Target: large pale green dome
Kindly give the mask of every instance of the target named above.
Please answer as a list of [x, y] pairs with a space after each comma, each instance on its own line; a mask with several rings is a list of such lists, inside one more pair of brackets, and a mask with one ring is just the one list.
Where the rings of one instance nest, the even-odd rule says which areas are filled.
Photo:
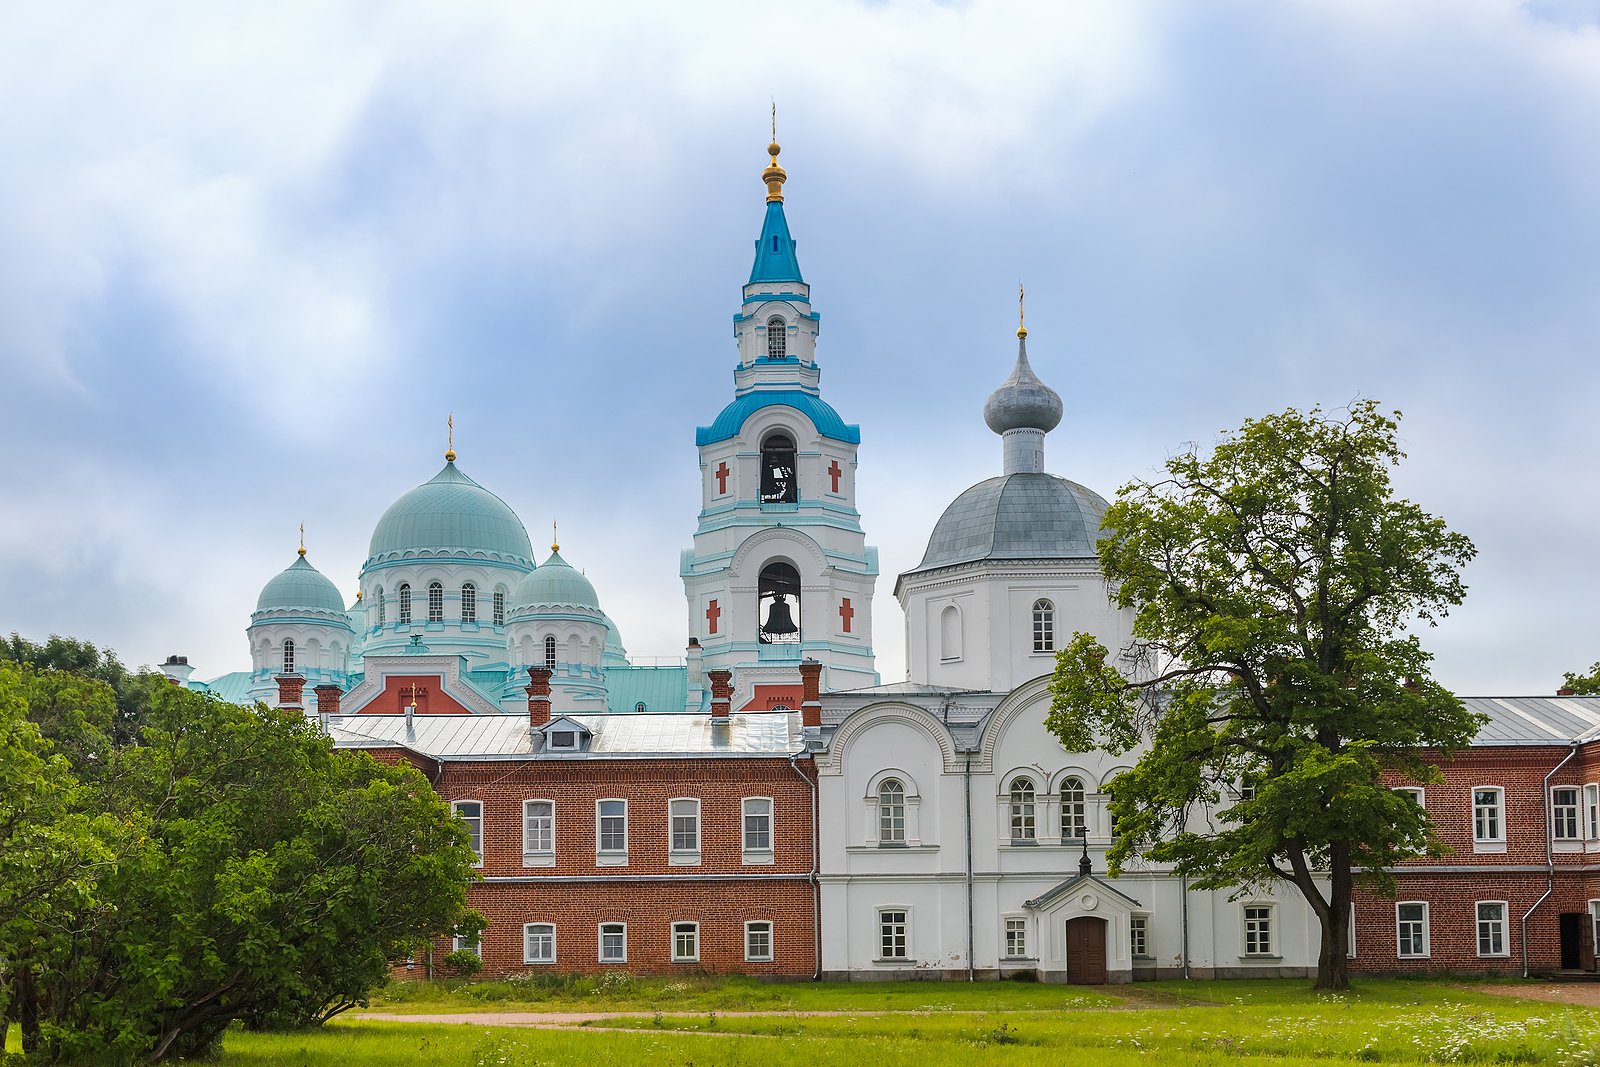
[[513, 609], [529, 607], [580, 607], [599, 610], [598, 597], [592, 585], [582, 573], [571, 566], [554, 551], [548, 560], [523, 577], [513, 596]]
[[531, 540], [517, 516], [505, 502], [485, 489], [448, 462], [436, 477], [401, 496], [381, 517], [372, 536], [369, 554], [372, 559], [388, 556], [477, 554], [533, 567]]
[[286, 569], [271, 579], [264, 587], [258, 599], [257, 612], [279, 609], [304, 609], [344, 613], [345, 608], [341, 594], [330, 580], [309, 563], [305, 556], [301, 555]]

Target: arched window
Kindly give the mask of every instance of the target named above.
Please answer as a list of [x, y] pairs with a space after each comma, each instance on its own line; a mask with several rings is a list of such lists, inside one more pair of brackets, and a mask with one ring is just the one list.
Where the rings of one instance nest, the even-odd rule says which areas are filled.
[[1035, 796], [1033, 783], [1028, 778], [1020, 776], [1013, 780], [1010, 787], [1011, 837], [1014, 842], [1036, 840]]
[[403, 625], [409, 625], [412, 621], [412, 599], [410, 585], [407, 583], [400, 586], [398, 592], [398, 622]]
[[888, 778], [881, 782], [878, 793], [879, 825], [879, 843], [903, 844], [905, 840], [905, 790], [903, 785], [898, 779]]
[[1054, 652], [1054, 605], [1047, 599], [1038, 599], [1033, 606], [1033, 632], [1035, 652]]
[[295, 644], [292, 639], [287, 639], [283, 643], [282, 652], [283, 673], [292, 675], [295, 671], [295, 663], [296, 655]]
[[645, 713], [647, 709], [647, 705], [643, 702], [636, 703], [635, 713]]
[[461, 591], [461, 619], [463, 623], [476, 623], [476, 589], [474, 583], [468, 582], [463, 584]]
[[553, 672], [556, 668], [557, 660], [557, 642], [555, 636], [547, 636], [544, 640], [544, 668]]
[[383, 588], [380, 586], [375, 589], [375, 598], [377, 610], [377, 623], [381, 628], [386, 622], [386, 607]]
[[505, 589], [497, 587], [493, 594], [493, 626], [502, 627], [505, 623]]
[[1062, 821], [1061, 836], [1065, 839], [1087, 836], [1086, 809], [1086, 799], [1084, 783], [1079, 777], [1069, 777], [1061, 785], [1061, 815]]
[[442, 583], [435, 581], [428, 585], [428, 623], [443, 622], [443, 590]]
[[770, 644], [798, 644], [801, 639], [801, 604], [799, 575], [794, 566], [776, 560], [763, 568], [758, 579], [759, 642]]
[[941, 660], [959, 660], [962, 656], [962, 622], [959, 609], [952, 604], [942, 610], [940, 620]]
[[790, 437], [782, 433], [774, 433], [765, 439], [762, 446], [762, 464], [760, 490], [760, 503], [798, 503], [798, 488], [795, 476], [795, 444]]
[[784, 320], [780, 317], [772, 317], [767, 324], [768, 359], [784, 359], [786, 355], [786, 328]]

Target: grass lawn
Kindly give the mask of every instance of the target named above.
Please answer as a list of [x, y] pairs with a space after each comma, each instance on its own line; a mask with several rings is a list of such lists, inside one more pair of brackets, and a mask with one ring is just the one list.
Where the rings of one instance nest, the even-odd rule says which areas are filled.
[[[1574, 1067], [1600, 1062], [1600, 1012], [1486, 995], [1431, 982], [1370, 980], [1339, 996], [1312, 994], [1305, 981], [1175, 982], [1115, 988], [1141, 1003], [1178, 1005], [1141, 1011], [1055, 1010], [1049, 1002], [1001, 1011], [959, 1010], [957, 997], [982, 995], [956, 983], [909, 983], [889, 989], [863, 983], [830, 990], [814, 986], [774, 987], [786, 994], [809, 990], [837, 1011], [838, 998], [858, 994], [853, 1011], [882, 1011], [884, 998], [939, 1006], [930, 1014], [850, 1015], [808, 1018], [780, 1013], [755, 1018], [693, 1017], [621, 1018], [563, 1031], [356, 1021], [337, 1023], [316, 1032], [285, 1035], [228, 1034], [218, 1067], [323, 1067], [327, 1065], [425, 1064], [429, 1067], [644, 1064], [709, 1067], [726, 1064], [870, 1064], [874, 1067], [937, 1067], [944, 1064], [1091, 1064], [1096, 1067], [1157, 1063], [1207, 1064], [1250, 1059], [1285, 1065], [1338, 1062], [1540, 1064]], [[1016, 984], [1020, 995], [1077, 997], [1080, 989]], [[1013, 983], [987, 983], [991, 994], [1011, 998]], [[734, 983], [710, 983], [694, 996], [709, 996]], [[613, 1028], [644, 1029], [647, 1033], [623, 1033]]]

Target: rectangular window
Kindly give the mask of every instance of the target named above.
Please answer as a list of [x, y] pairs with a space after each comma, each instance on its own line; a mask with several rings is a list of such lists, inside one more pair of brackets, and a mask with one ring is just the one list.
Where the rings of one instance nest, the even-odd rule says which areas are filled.
[[443, 622], [443, 593], [442, 584], [435, 582], [428, 586], [428, 622], [434, 623]]
[[452, 948], [456, 951], [464, 950], [469, 951], [482, 958], [482, 937], [485, 931], [474, 937], [463, 937], [457, 936], [452, 939]]
[[771, 816], [772, 801], [764, 798], [748, 798], [743, 801], [743, 850], [748, 851], [767, 851], [772, 849]]
[[551, 748], [570, 749], [576, 748], [576, 731], [559, 731], [551, 731], [550, 738], [550, 744]]
[[893, 779], [887, 779], [880, 785], [878, 806], [879, 818], [879, 839], [881, 844], [899, 845], [905, 843], [905, 817], [904, 788], [900, 781]]
[[700, 848], [699, 827], [699, 802], [691, 799], [675, 800], [670, 802], [671, 840], [671, 850], [675, 852], [698, 852]]
[[476, 587], [470, 583], [465, 583], [461, 591], [461, 618], [463, 623], [476, 623]]
[[505, 593], [497, 589], [493, 594], [493, 625], [497, 627], [503, 627], [505, 620]]
[[1245, 926], [1245, 955], [1250, 956], [1269, 956], [1273, 954], [1272, 931], [1272, 908], [1268, 906], [1252, 906], [1244, 908]]
[[546, 854], [553, 852], [553, 802], [531, 800], [524, 803], [524, 834], [523, 851], [525, 855]]
[[599, 951], [599, 961], [603, 963], [626, 963], [626, 923], [621, 923], [600, 924], [599, 931], [600, 942]]
[[1007, 919], [1005, 923], [1005, 953], [1008, 958], [1027, 958], [1026, 919]]
[[1579, 822], [1579, 789], [1563, 787], [1552, 790], [1552, 806], [1554, 826], [1554, 837], [1559, 840], [1576, 840], [1580, 839]]
[[1600, 839], [1600, 786], [1591, 783], [1585, 787], [1585, 795], [1587, 830], [1587, 836], [1589, 840]]
[[1130, 947], [1131, 955], [1136, 958], [1143, 958], [1149, 956], [1147, 937], [1148, 925], [1148, 917], [1142, 916], [1132, 916], [1130, 920]]
[[768, 961], [772, 959], [772, 923], [767, 921], [753, 921], [745, 923], [745, 960], [750, 961]]
[[483, 827], [482, 803], [474, 801], [457, 801], [452, 804], [453, 813], [467, 826], [471, 839], [471, 847], [477, 858], [477, 865], [483, 865], [483, 855], [482, 831]]
[[880, 924], [880, 958], [887, 960], [907, 959], [907, 913], [903, 910], [884, 910], [879, 912]]
[[1412, 958], [1425, 957], [1429, 955], [1427, 943], [1427, 904], [1422, 902], [1397, 903], [1397, 955], [1402, 958]]
[[1424, 792], [1421, 788], [1411, 787], [1398, 787], [1392, 791], [1407, 796], [1419, 807], [1425, 807], [1424, 798]]
[[1502, 791], [1496, 788], [1474, 789], [1474, 840], [1479, 841], [1498, 841], [1502, 839], [1501, 811]]
[[698, 924], [691, 922], [686, 923], [674, 923], [673, 929], [672, 958], [674, 962], [692, 962], [698, 959]]
[[1504, 929], [1505, 904], [1501, 902], [1481, 902], [1476, 905], [1478, 948], [1478, 956], [1498, 956], [1505, 955]]
[[528, 924], [524, 926], [525, 936], [525, 962], [529, 964], [555, 964], [555, 927], [551, 924]]
[[627, 852], [626, 808], [626, 802], [622, 800], [603, 800], [598, 803], [598, 852]]

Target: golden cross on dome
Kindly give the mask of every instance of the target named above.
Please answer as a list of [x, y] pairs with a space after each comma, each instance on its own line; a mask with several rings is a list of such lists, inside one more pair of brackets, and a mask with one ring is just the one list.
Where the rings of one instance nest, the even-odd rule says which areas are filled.
[[453, 447], [453, 413], [451, 413], [447, 419], [447, 426], [448, 440], [446, 458], [447, 462], [453, 462], [456, 457]]
[[300, 545], [297, 553], [303, 558], [306, 554], [306, 550], [304, 542], [304, 524], [303, 521], [300, 525]]
[[1027, 334], [1025, 327], [1025, 316], [1024, 301], [1025, 291], [1023, 285], [1019, 281], [1019, 327], [1017, 334], [1019, 338], [1025, 338]]
[[557, 524], [554, 520], [552, 523], [552, 541], [551, 548], [553, 552], [559, 551], [559, 547], [557, 531]]

